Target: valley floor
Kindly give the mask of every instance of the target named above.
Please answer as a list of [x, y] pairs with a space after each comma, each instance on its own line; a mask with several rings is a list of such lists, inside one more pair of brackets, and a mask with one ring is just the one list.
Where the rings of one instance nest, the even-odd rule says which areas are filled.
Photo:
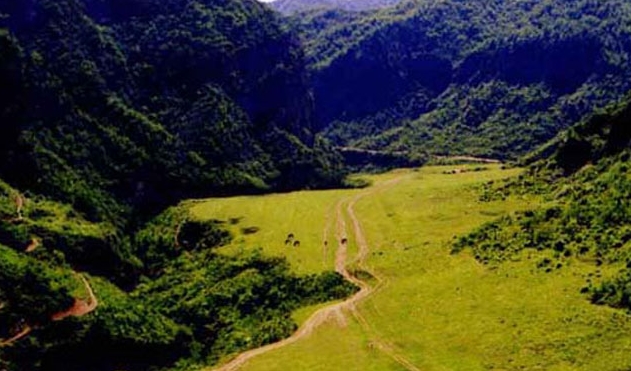
[[[191, 206], [198, 217], [223, 219], [238, 237], [232, 245], [221, 249], [227, 254], [252, 246], [261, 246], [266, 253], [285, 256], [299, 273], [311, 273], [335, 268], [350, 275], [368, 286], [366, 294], [347, 305], [336, 304], [338, 309], [300, 336], [235, 363], [226, 362], [223, 369], [262, 370], [617, 370], [631, 368], [627, 352], [631, 345], [631, 318], [623, 312], [593, 305], [581, 291], [588, 276], [606, 276], [612, 272], [576, 261], [547, 273], [536, 266], [546, 253], [527, 251], [514, 261], [496, 266], [482, 266], [468, 252], [450, 255], [451, 240], [503, 214], [535, 207], [540, 201], [531, 197], [514, 198], [499, 202], [479, 202], [480, 187], [483, 183], [519, 174], [520, 169], [504, 170], [491, 164], [488, 171], [448, 174], [454, 167], [428, 167], [416, 171], [406, 170], [370, 177], [375, 183], [368, 189], [303, 192], [265, 196], [204, 200]], [[302, 309], [294, 316], [299, 323], [314, 325], [313, 316], [321, 307]], [[284, 243], [290, 233], [300, 242], [299, 246]], [[342, 271], [338, 260], [345, 256], [345, 267]]]

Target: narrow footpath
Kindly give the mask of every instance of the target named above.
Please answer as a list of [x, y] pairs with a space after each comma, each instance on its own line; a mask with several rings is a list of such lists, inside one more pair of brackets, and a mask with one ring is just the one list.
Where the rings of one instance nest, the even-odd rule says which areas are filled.
[[[94, 311], [98, 305], [98, 300], [86, 278], [82, 274], [80, 277], [85, 287], [89, 297], [88, 300], [75, 299], [73, 306], [66, 310], [55, 313], [51, 317], [51, 321], [60, 321], [69, 317], [82, 317]], [[10, 338], [5, 340], [0, 339], [0, 347], [10, 346], [11, 345], [30, 334], [35, 328], [31, 325], [25, 324], [20, 332], [19, 332]]]

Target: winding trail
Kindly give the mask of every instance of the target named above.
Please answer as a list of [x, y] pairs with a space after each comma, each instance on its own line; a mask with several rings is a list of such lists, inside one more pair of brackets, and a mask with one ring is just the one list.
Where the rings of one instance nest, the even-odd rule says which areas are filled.
[[338, 318], [343, 315], [342, 310], [351, 306], [368, 295], [370, 291], [369, 286], [351, 275], [345, 268], [345, 264], [347, 249], [347, 244], [342, 242], [341, 236], [345, 236], [345, 223], [342, 216], [342, 205], [345, 200], [341, 200], [336, 206], [338, 247], [336, 255], [336, 259], [335, 268], [339, 273], [352, 282], [361, 282], [360, 290], [350, 298], [343, 302], [334, 304], [323, 308], [317, 311], [290, 337], [275, 343], [270, 344], [241, 353], [235, 358], [229, 362], [213, 370], [218, 371], [234, 371], [241, 367], [251, 359], [258, 356], [294, 343], [303, 338], [309, 335], [318, 327], [330, 318]]
[[28, 253], [35, 251], [41, 244], [40, 240], [36, 238], [32, 238], [30, 244], [26, 247], [25, 252]]
[[[76, 299], [72, 307], [67, 310], [56, 313], [51, 316], [51, 321], [60, 321], [69, 317], [82, 317], [94, 311], [98, 305], [98, 301], [90, 285], [84, 276], [80, 274], [80, 277], [84, 284], [89, 295], [89, 300], [84, 300]], [[26, 324], [19, 333], [8, 339], [4, 340], [0, 339], [0, 347], [8, 346], [27, 336], [34, 330], [33, 326]]]
[[15, 197], [16, 211], [17, 216], [16, 220], [18, 221], [22, 221], [23, 219], [22, 209], [23, 209], [25, 201], [25, 199], [22, 195], [18, 193]]
[[[347, 213], [353, 224], [355, 239], [359, 249], [357, 259], [357, 264], [358, 268], [370, 274], [378, 282], [373, 288], [369, 287], [369, 294], [373, 294], [383, 289], [389, 283], [388, 279], [379, 274], [366, 266], [365, 262], [369, 252], [369, 246], [362, 230], [360, 221], [355, 214], [354, 209], [355, 204], [361, 199], [378, 191], [382, 191], [394, 185], [402, 180], [402, 177], [398, 177], [382, 184], [381, 187], [374, 189], [373, 192], [361, 194], [355, 197], [347, 206]], [[371, 345], [389, 357], [407, 370], [412, 371], [421, 371], [415, 365], [402, 355], [400, 351], [391, 343], [383, 339], [376, 331], [370, 323], [360, 312], [353, 303], [350, 308], [351, 312], [363, 329], [370, 337]]]
[[90, 313], [96, 309], [98, 305], [98, 301], [91, 287], [88, 282], [82, 274], [80, 277], [84, 284], [89, 295], [89, 299], [87, 300], [76, 299], [72, 307], [67, 310], [60, 312], [56, 313], [51, 317], [52, 321], [60, 321], [71, 316], [76, 317], [80, 317], [86, 315]]
[[[365, 332], [369, 334], [372, 346], [379, 350], [409, 371], [421, 371], [397, 351], [393, 345], [381, 339], [364, 316], [357, 310], [356, 305], [363, 300], [386, 285], [387, 281], [364, 265], [369, 252], [369, 247], [358, 219], [354, 212], [354, 205], [363, 198], [377, 192], [382, 191], [394, 185], [404, 178], [401, 176], [374, 187], [352, 198], [349, 203], [349, 198], [343, 198], [335, 206], [336, 224], [336, 235], [338, 243], [335, 259], [335, 270], [347, 280], [358, 286], [360, 290], [345, 301], [327, 306], [317, 311], [290, 337], [275, 343], [241, 353], [229, 362], [212, 370], [217, 371], [233, 371], [238, 369], [254, 357], [273, 351], [294, 343], [310, 334], [318, 327], [331, 318], [336, 319], [341, 326], [345, 326], [344, 310], [349, 310]], [[346, 212], [354, 227], [354, 233], [358, 249], [357, 257], [353, 261], [359, 269], [367, 272], [377, 280], [375, 287], [348, 271], [347, 267], [348, 249], [347, 229], [343, 206], [347, 202]], [[330, 229], [328, 222], [323, 232], [325, 242]]]
[[8, 346], [14, 343], [24, 337], [25, 337], [30, 334], [33, 330], [31, 326], [27, 325], [22, 329], [22, 330], [11, 338], [9, 339], [0, 341], [0, 347], [3, 347]]

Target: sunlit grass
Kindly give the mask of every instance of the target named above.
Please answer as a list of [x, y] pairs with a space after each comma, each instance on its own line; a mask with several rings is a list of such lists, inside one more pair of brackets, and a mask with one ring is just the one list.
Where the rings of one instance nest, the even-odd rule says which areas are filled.
[[[333, 190], [335, 191], [299, 192], [273, 195], [210, 199], [199, 203], [192, 208], [193, 215], [202, 218], [213, 218], [222, 221], [235, 237], [232, 244], [221, 249], [225, 253], [233, 253], [241, 249], [262, 248], [268, 254], [286, 257], [298, 273], [312, 273], [332, 269], [336, 244], [335, 209], [338, 201], [353, 194], [357, 190]], [[294, 238], [289, 244], [285, 243], [289, 234], [293, 234]], [[245, 230], [249, 228], [257, 232], [248, 234]], [[300, 246], [293, 246], [295, 241], [300, 241]]]
[[[400, 176], [402, 180], [390, 188], [374, 192], [361, 199], [355, 208], [371, 249], [368, 266], [386, 280], [386, 285], [358, 306], [358, 310], [369, 322], [369, 329], [360, 327], [351, 313], [346, 313], [344, 321], [334, 319], [308, 337], [294, 344], [251, 360], [243, 370], [397, 370], [404, 369], [375, 347], [374, 341], [385, 342], [421, 370], [611, 370], [630, 369], [631, 362], [626, 352], [631, 346], [631, 319], [622, 312], [592, 305], [581, 291], [589, 273], [607, 275], [614, 269], [602, 269], [577, 261], [548, 273], [535, 266], [545, 253], [526, 251], [508, 263], [493, 267], [481, 265], [466, 251], [457, 255], [450, 255], [450, 243], [453, 239], [500, 215], [538, 206], [538, 199], [520, 197], [501, 202], [484, 203], [478, 200], [479, 186], [486, 181], [519, 174], [519, 169], [505, 170], [493, 166], [489, 171], [447, 175], [442, 172], [452, 167], [432, 167], [414, 171], [397, 172], [371, 177], [375, 184]], [[214, 200], [196, 207], [196, 212], [225, 218], [240, 210], [245, 217], [242, 222], [261, 225], [261, 233], [244, 237], [244, 246], [253, 244], [263, 246], [266, 253], [274, 254], [285, 253], [300, 273], [322, 269], [321, 252], [318, 244], [326, 214], [338, 201], [369, 190], [308, 192], [253, 198]], [[305, 236], [306, 244], [289, 252], [282, 247], [267, 246], [268, 242], [277, 240], [292, 229]], [[295, 317], [303, 322], [314, 309], [309, 307]], [[347, 221], [347, 228], [352, 238], [351, 224]], [[332, 267], [332, 254], [327, 260]]]

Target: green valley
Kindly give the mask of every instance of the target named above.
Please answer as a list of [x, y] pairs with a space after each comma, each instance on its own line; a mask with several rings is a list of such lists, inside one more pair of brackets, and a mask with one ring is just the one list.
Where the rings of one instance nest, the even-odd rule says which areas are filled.
[[[518, 174], [520, 170], [501, 170], [497, 166], [481, 173], [445, 174], [452, 167], [430, 167], [422, 170], [391, 173], [373, 177], [375, 187], [346, 194], [325, 193], [312, 195], [312, 199], [328, 198], [328, 209], [322, 201], [320, 226], [326, 226], [326, 216], [337, 202], [343, 200], [345, 211], [354, 194], [366, 194], [354, 207], [370, 250], [365, 266], [379, 279], [367, 278], [376, 290], [353, 309], [344, 309], [341, 316], [333, 316], [310, 335], [299, 341], [254, 357], [242, 366], [242, 370], [277, 370], [290, 368], [316, 370], [364, 369], [371, 370], [457, 370], [528, 369], [617, 370], [631, 365], [625, 353], [631, 339], [631, 320], [623, 313], [590, 304], [588, 294], [580, 292], [590, 277], [609, 277], [617, 270], [616, 266], [599, 267], [581, 259], [568, 259], [563, 267], [547, 272], [537, 263], [553, 255], [545, 251], [533, 251], [516, 255], [505, 263], [489, 268], [477, 262], [470, 252], [451, 254], [454, 235], [466, 234], [480, 224], [547, 204], [540, 196], [514, 195], [502, 201], [483, 202], [479, 198], [485, 182], [500, 180]], [[270, 248], [268, 253], [295, 256], [297, 261], [311, 260], [321, 263], [322, 243], [317, 242], [286, 251]], [[278, 197], [265, 197], [251, 203], [253, 211], [282, 204]], [[313, 225], [298, 216], [292, 227], [298, 234], [317, 233]], [[358, 245], [346, 210], [341, 217], [346, 219], [351, 246]], [[285, 211], [291, 215], [305, 215], [299, 202]], [[394, 185], [380, 189], [379, 184], [394, 178], [400, 181]], [[348, 256], [347, 264], [351, 267], [356, 263], [357, 253]], [[229, 362], [221, 371], [232, 369]], [[195, 208], [205, 211], [205, 203]], [[235, 205], [235, 211], [248, 210]], [[278, 223], [287, 223], [282, 216]]]
[[276, 0], [273, 4], [249, 0], [9, 0], [0, 3], [0, 371], [436, 370], [631, 370], [631, 303], [631, 7], [626, 1], [510, 0]]

